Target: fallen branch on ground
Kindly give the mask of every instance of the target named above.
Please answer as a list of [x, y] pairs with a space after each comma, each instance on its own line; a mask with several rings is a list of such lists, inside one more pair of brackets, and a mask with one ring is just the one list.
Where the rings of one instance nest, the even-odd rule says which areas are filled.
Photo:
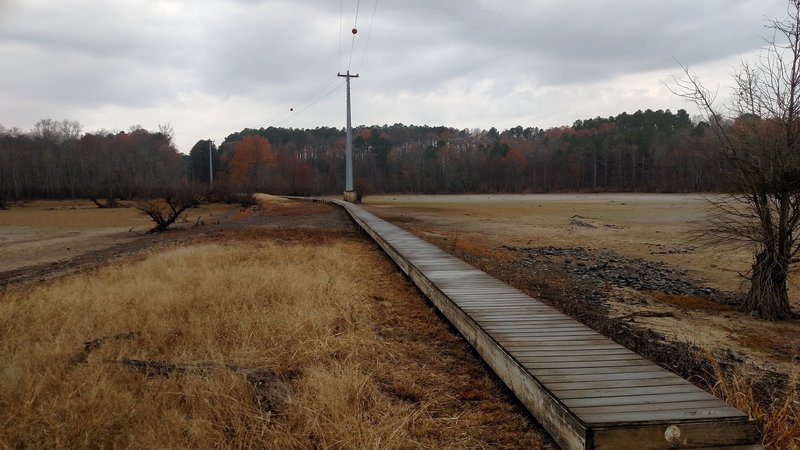
[[145, 374], [149, 377], [158, 376], [169, 376], [174, 373], [192, 373], [200, 375], [207, 375], [211, 370], [227, 369], [246, 376], [249, 383], [254, 387], [254, 400], [264, 411], [274, 411], [278, 409], [290, 392], [289, 384], [277, 378], [275, 371], [267, 368], [245, 368], [228, 364], [222, 365], [210, 363], [189, 364], [183, 363], [170, 363], [166, 362], [131, 359], [121, 359], [110, 362], [124, 365]]
[[82, 363], [86, 362], [90, 353], [109, 341], [126, 340], [130, 340], [140, 335], [138, 332], [131, 332], [108, 336], [101, 337], [84, 342], [84, 347], [83, 351], [73, 358], [73, 362], [78, 363]]
[[636, 312], [617, 317], [613, 318], [616, 320], [622, 320], [629, 319], [637, 317], [662, 318], [669, 317], [675, 317], [674, 313], [670, 312], [645, 311], [644, 311], [640, 312]]

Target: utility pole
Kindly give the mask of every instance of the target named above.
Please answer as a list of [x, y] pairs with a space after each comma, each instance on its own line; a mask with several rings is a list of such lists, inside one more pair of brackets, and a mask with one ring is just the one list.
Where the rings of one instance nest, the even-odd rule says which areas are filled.
[[353, 155], [352, 146], [351, 108], [350, 93], [350, 78], [359, 78], [358, 74], [354, 75], [350, 75], [349, 70], [343, 75], [337, 72], [337, 76], [346, 78], [347, 111], [346, 146], [346, 189], [344, 193], [344, 200], [355, 204], [358, 200], [357, 194], [354, 190], [353, 183], [353, 164], [352, 159]]
[[208, 144], [209, 162], [209, 173], [210, 185], [210, 189], [212, 192], [214, 188], [213, 183], [214, 185], [213, 174], [213, 165], [212, 146], [212, 142], [209, 138]]

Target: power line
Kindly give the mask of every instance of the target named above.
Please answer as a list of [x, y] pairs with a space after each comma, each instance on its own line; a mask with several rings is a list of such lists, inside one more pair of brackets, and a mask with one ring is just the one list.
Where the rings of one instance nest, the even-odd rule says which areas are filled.
[[338, 90], [345, 84], [343, 83], [338, 83], [326, 92], [317, 98], [311, 103], [306, 106], [302, 109], [297, 112], [296, 115], [301, 113], [307, 110]]
[[[289, 117], [299, 114], [315, 104], [323, 98], [330, 95], [329, 87], [339, 79], [335, 76], [332, 76], [295, 102], [288, 109], [282, 109], [265, 120], [267, 124], [272, 125], [278, 122], [284, 122]], [[334, 90], [339, 87], [338, 85]]]
[[357, 31], [357, 27], [358, 15], [360, 7], [360, 0], [358, 0], [356, 6], [355, 17], [353, 27], [353, 34], [351, 43], [351, 47], [349, 59], [347, 69], [348, 72], [351, 67], [353, 54], [354, 52], [355, 39]]
[[[335, 75], [328, 79], [292, 104], [288, 110], [282, 109], [274, 114], [265, 121], [270, 126], [277, 126], [286, 122], [290, 119], [298, 116], [338, 90], [347, 83], [334, 83], [338, 79]], [[347, 69], [348, 74], [352, 65], [352, 61], [355, 48], [355, 44], [361, 0], [357, 0], [356, 5], [353, 24], [351, 46]], [[339, 41], [339, 62], [340, 68], [342, 63], [343, 26], [344, 20], [344, 0], [340, 0]], [[378, 0], [375, 0], [372, 14], [359, 66], [359, 69], [363, 64], [377, 8]]]
[[321, 94], [317, 97], [310, 103], [301, 109], [291, 112], [287, 115], [279, 120], [270, 125], [272, 126], [278, 126], [283, 124], [288, 121], [288, 120], [298, 116], [312, 107], [341, 88], [344, 84], [346, 83], [342, 82], [337, 84], [325, 92]]
[[359, 70], [356, 71], [359, 72], [363, 64], [369, 40], [377, 8], [378, 0], [375, 0], [374, 4], [373, 11], [364, 45], [361, 61], [359, 63]]
[[343, 18], [342, 20], [343, 14], [343, 0], [340, 0], [340, 9], [339, 32], [339, 54], [338, 67], [341, 68], [342, 66], [342, 34]]
[[331, 84], [336, 81], [337, 81], [337, 77], [331, 76], [331, 77], [315, 89], [305, 96], [301, 98], [295, 102], [294, 106], [300, 106], [311, 98], [315, 95], [320, 91], [324, 90], [326, 88]]

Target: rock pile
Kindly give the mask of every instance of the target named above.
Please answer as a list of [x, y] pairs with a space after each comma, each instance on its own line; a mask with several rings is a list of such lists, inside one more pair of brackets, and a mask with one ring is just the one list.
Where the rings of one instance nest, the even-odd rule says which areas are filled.
[[539, 261], [546, 259], [550, 262], [561, 261], [562, 268], [578, 280], [602, 284], [607, 287], [630, 288], [640, 291], [658, 292], [668, 294], [690, 296], [701, 296], [725, 303], [735, 302], [733, 294], [706, 287], [698, 287], [688, 279], [688, 273], [684, 270], [674, 268], [662, 262], [626, 257], [615, 254], [590, 250], [583, 247], [573, 247], [563, 248], [548, 246], [546, 247], [518, 248], [505, 247], [525, 256], [525, 264], [532, 267]]

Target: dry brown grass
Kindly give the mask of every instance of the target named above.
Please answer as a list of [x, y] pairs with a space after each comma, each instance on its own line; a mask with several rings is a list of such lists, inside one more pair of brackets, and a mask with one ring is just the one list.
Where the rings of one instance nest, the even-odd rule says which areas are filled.
[[800, 371], [791, 374], [785, 391], [776, 396], [767, 404], [759, 400], [755, 394], [754, 389], [758, 381], [751, 374], [744, 370], [724, 371], [713, 356], [707, 354], [705, 358], [710, 362], [714, 372], [714, 378], [718, 381], [712, 388], [712, 392], [723, 399], [729, 404], [749, 414], [751, 418], [756, 420], [762, 437], [761, 444], [767, 450], [795, 450], [800, 449], [800, 392], [796, 389], [800, 379]]
[[[451, 448], [462, 447], [539, 448], [549, 446], [466, 349], [466, 345], [448, 331], [386, 262], [364, 243], [332, 238], [324, 244], [243, 239], [175, 248], [146, 258], [59, 280], [44, 286], [9, 290], [0, 299], [0, 448]], [[188, 370], [142, 373], [124, 362], [130, 359], [185, 364]], [[265, 386], [245, 376], [241, 368], [265, 368], [275, 373]]]

